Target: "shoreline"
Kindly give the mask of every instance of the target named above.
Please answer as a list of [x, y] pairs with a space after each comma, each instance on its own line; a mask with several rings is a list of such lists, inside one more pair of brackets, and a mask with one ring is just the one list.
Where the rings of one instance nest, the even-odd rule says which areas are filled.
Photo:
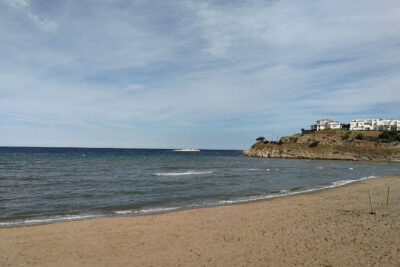
[[[143, 216], [108, 218], [104, 218], [19, 227], [0, 228], [0, 265], [58, 266], [120, 266], [125, 265], [148, 266], [223, 266], [267, 266], [297, 265], [316, 266], [371, 266], [379, 263], [379, 266], [391, 266], [400, 263], [400, 175], [394, 175], [360, 181], [333, 188], [290, 196], [222, 206], [174, 211]], [[376, 214], [369, 214], [368, 191], [371, 191]], [[389, 206], [386, 203], [386, 186], [390, 186]]]
[[282, 190], [278, 193], [274, 193], [267, 195], [242, 198], [231, 200], [222, 200], [215, 203], [210, 203], [206, 205], [174, 207], [162, 207], [148, 208], [148, 210], [155, 210], [153, 211], [146, 211], [146, 209], [135, 211], [113, 211], [115, 214], [86, 214], [76, 215], [70, 214], [49, 216], [48, 218], [34, 218], [23, 220], [21, 223], [19, 220], [11, 221], [0, 221], [0, 229], [5, 228], [16, 228], [34, 226], [80, 221], [91, 220], [105, 218], [126, 218], [155, 215], [188, 210], [194, 210], [206, 208], [212, 208], [224, 206], [238, 205], [279, 198], [312, 193], [327, 190], [341, 187], [366, 180], [387, 177], [385, 176], [369, 176], [367, 177], [362, 177], [355, 180], [341, 180], [333, 182], [331, 184], [324, 186], [319, 186], [299, 191]]
[[327, 161], [331, 160], [338, 161], [344, 161], [361, 162], [365, 162], [388, 163], [400, 163], [400, 159], [376, 159], [356, 158], [336, 157], [330, 157], [332, 156], [325, 157], [315, 156], [311, 157], [303, 156], [299, 156], [283, 155], [281, 154], [273, 156], [269, 155], [269, 153], [265, 151], [261, 151], [250, 149], [246, 149], [248, 150], [243, 150], [241, 156], [245, 157], [254, 158], [259, 158], [282, 159], [292, 159], [297, 160], [295, 159], [304, 160], [316, 160]]

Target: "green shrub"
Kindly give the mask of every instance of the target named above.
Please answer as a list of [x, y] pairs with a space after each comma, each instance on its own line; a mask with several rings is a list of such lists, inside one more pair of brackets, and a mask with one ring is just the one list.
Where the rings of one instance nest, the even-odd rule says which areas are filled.
[[389, 131], [388, 130], [384, 130], [379, 136], [380, 139], [389, 139], [390, 135], [389, 136]]
[[379, 136], [379, 140], [380, 138], [382, 142], [388, 143], [398, 141], [400, 141], [400, 136], [398, 131], [394, 129], [390, 130], [384, 130]]
[[350, 138], [351, 134], [350, 132], [346, 132], [346, 134], [342, 136], [342, 140], [346, 140]]
[[319, 144], [319, 142], [314, 142], [310, 144], [309, 147], [317, 147]]
[[362, 133], [358, 133], [360, 134], [357, 134], [355, 138], [358, 140], [364, 140], [365, 139], [365, 135]]
[[395, 139], [397, 137], [398, 133], [396, 130], [384, 130], [379, 136], [380, 139]]

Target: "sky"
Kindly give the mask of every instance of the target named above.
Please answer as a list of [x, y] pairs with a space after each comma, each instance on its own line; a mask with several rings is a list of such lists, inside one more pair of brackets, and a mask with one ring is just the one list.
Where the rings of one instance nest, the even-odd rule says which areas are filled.
[[400, 1], [340, 0], [335, 1], [319, 0], [228, 0], [221, 1], [163, 0], [67, 0], [63, 1], [41, 0], [0, 0], [0, 146], [46, 146], [162, 148], [247, 149], [259, 135], [271, 139], [292, 134], [310, 126], [317, 119], [326, 117], [345, 122], [360, 118], [400, 118]]

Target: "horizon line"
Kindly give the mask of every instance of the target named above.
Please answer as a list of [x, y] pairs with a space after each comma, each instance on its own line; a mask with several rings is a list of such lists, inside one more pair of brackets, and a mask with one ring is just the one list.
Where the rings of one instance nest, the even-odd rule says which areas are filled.
[[[21, 146], [7, 145], [9, 146], [0, 145], [0, 148], [74, 148], [93, 149], [140, 149], [159, 150], [165, 150], [182, 149], [181, 147], [179, 148], [145, 148], [135, 147], [137, 148], [131, 147], [90, 147], [70, 146]], [[211, 148], [198, 148], [196, 149], [203, 150], [229, 150], [233, 150], [238, 151], [244, 149], [229, 149]]]

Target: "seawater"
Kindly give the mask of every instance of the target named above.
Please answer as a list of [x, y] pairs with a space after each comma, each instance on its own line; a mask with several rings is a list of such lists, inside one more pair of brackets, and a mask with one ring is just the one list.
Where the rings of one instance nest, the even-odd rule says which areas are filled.
[[139, 215], [180, 209], [222, 205], [287, 195], [333, 187], [362, 179], [400, 173], [400, 163], [389, 163], [316, 160], [250, 158], [241, 156], [241, 151], [205, 150], [198, 152], [175, 152], [169, 149], [104, 149], [82, 148], [34, 148], [0, 147], [0, 227], [36, 224], [101, 217]]

